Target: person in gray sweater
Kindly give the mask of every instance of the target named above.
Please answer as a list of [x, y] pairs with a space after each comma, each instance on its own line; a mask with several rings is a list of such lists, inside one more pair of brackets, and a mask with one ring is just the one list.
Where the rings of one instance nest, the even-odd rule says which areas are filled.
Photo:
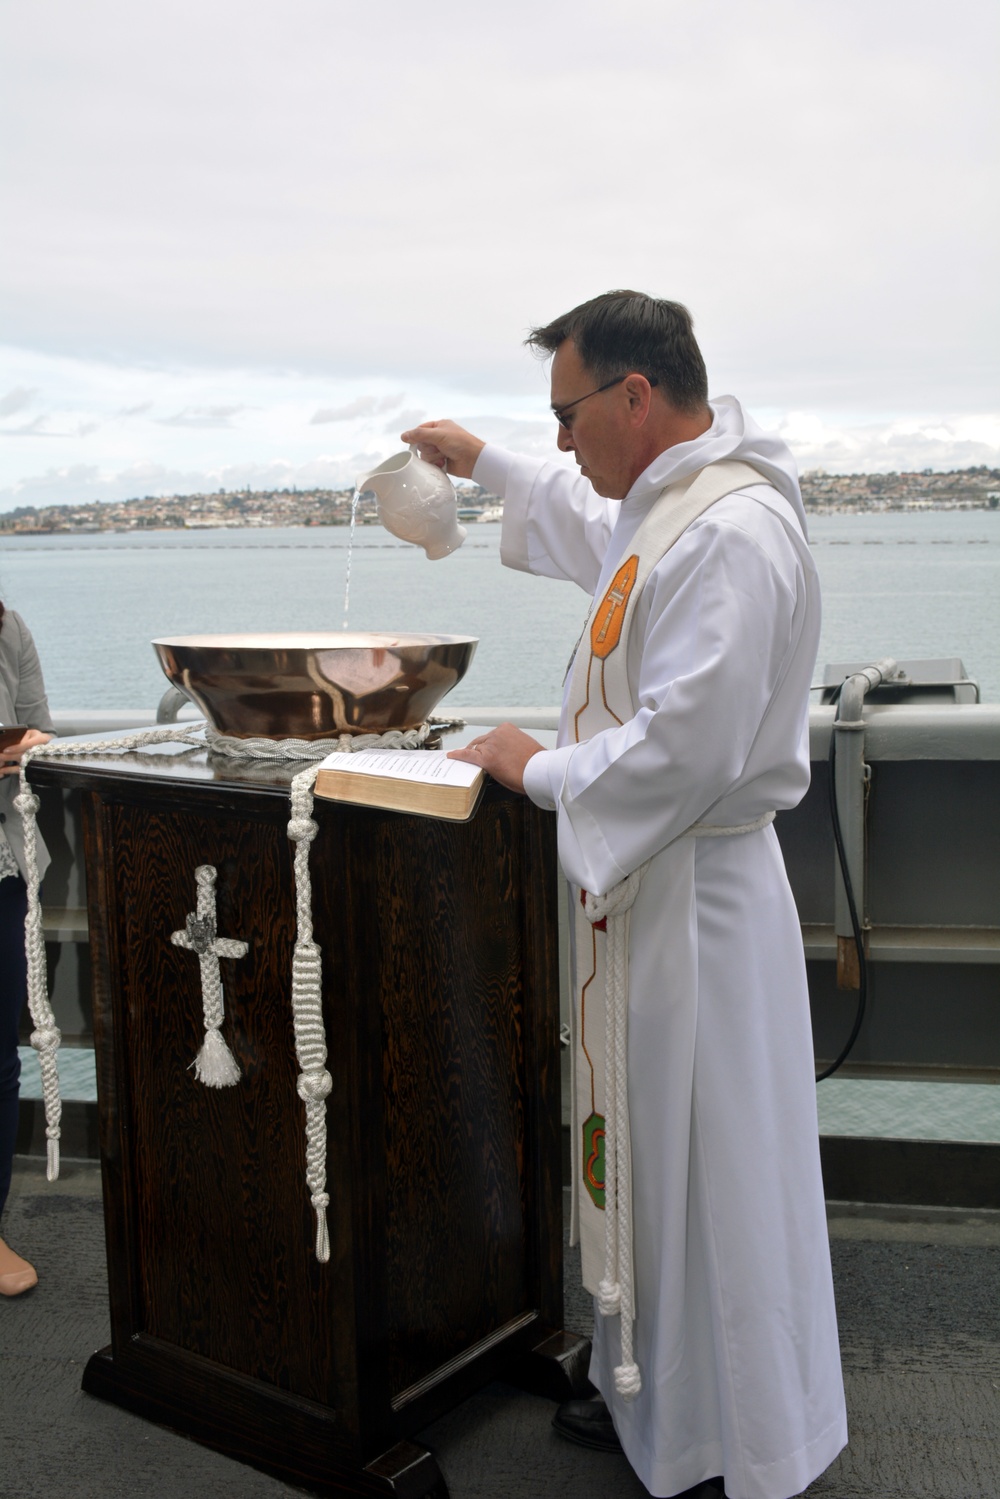
[[[18, 1033], [27, 987], [24, 929], [27, 902], [23, 828], [13, 802], [17, 793], [19, 762], [25, 751], [52, 738], [53, 725], [48, 706], [39, 659], [32, 637], [19, 615], [0, 604], [0, 729], [19, 724], [26, 727], [13, 742], [0, 747], [0, 1012], [0, 1224], [9, 1188], [17, 1125], [20, 1066], [18, 1051]], [[14, 1252], [0, 1237], [0, 1295], [15, 1296], [37, 1284], [35, 1267]], [[49, 861], [43, 843], [38, 844], [39, 873], [43, 875]]]

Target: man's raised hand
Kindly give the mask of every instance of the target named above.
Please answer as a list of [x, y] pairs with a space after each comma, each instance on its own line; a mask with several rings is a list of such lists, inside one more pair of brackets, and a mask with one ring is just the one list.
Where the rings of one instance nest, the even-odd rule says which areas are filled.
[[409, 445], [416, 445], [421, 458], [444, 469], [452, 477], [471, 478], [476, 462], [485, 443], [450, 420], [426, 422], [401, 434], [401, 440]]

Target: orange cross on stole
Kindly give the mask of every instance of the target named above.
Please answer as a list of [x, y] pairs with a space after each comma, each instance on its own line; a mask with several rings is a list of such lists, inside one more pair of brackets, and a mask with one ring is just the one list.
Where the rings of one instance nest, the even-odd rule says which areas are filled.
[[627, 603], [638, 574], [638, 557], [634, 555], [626, 560], [615, 575], [594, 616], [590, 631], [591, 649], [594, 656], [604, 660], [617, 646], [621, 637]]

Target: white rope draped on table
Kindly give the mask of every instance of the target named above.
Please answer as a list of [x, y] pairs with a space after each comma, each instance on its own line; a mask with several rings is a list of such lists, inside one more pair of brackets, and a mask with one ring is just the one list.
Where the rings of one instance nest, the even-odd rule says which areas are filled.
[[38, 1055], [42, 1082], [47, 1144], [47, 1178], [51, 1181], [58, 1179], [60, 1166], [61, 1104], [56, 1056], [61, 1040], [48, 997], [45, 945], [40, 902], [36, 818], [40, 803], [27, 778], [29, 764], [38, 759], [74, 757], [123, 749], [137, 749], [149, 744], [169, 742], [201, 743], [175, 728], [143, 731], [103, 741], [71, 742], [53, 740], [28, 750], [22, 758], [19, 778], [20, 788], [13, 804], [22, 818], [24, 833], [27, 903], [25, 933], [28, 985], [28, 1006], [34, 1029], [29, 1040]]
[[[222, 735], [207, 725], [167, 726], [102, 740], [52, 741], [27, 752], [21, 761], [20, 792], [13, 802], [24, 823], [28, 900], [25, 936], [28, 971], [28, 1005], [34, 1028], [30, 1040], [39, 1057], [46, 1123], [48, 1180], [58, 1179], [61, 1111], [56, 1054], [62, 1039], [49, 1003], [37, 860], [36, 817], [40, 801], [28, 782], [28, 768], [32, 761], [138, 750], [154, 744], [179, 743], [233, 759], [283, 762], [320, 761], [329, 754], [375, 748], [420, 749], [434, 730], [461, 727], [462, 720], [440, 720], [409, 730], [395, 730], [380, 734], [343, 735], [318, 741], [301, 740], [241, 739]], [[330, 1201], [326, 1189], [326, 1101], [333, 1084], [326, 1066], [327, 1050], [323, 1017], [321, 950], [313, 939], [312, 898], [308, 851], [319, 829], [313, 817], [313, 790], [319, 766], [313, 762], [290, 781], [291, 811], [287, 835], [295, 845], [296, 934], [291, 975], [291, 1004], [296, 1056], [300, 1070], [296, 1088], [305, 1108], [306, 1179], [316, 1217], [315, 1255], [321, 1263], [329, 1260], [330, 1244], [326, 1213]], [[192, 947], [202, 960], [206, 1042], [195, 1063], [197, 1076], [208, 1086], [229, 1086], [239, 1081], [239, 1068], [230, 1054], [220, 1062], [219, 1047], [227, 1049], [218, 1031], [222, 1021], [222, 994], [210, 977], [205, 987], [205, 956], [212, 947], [220, 956], [236, 957], [245, 944], [218, 938], [202, 943], [200, 931], [196, 942], [178, 941], [185, 933], [172, 934], [174, 945]], [[210, 886], [214, 929], [214, 868], [201, 865], [195, 872], [198, 893], [197, 921], [207, 921]], [[208, 1051], [206, 1069], [198, 1064]]]

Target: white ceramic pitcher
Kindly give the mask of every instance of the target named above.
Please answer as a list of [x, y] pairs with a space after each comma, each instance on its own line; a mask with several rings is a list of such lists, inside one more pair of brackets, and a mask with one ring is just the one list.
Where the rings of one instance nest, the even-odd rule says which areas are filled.
[[359, 491], [372, 491], [376, 494], [379, 519], [386, 529], [402, 540], [421, 546], [430, 560], [437, 560], [455, 551], [466, 538], [466, 529], [458, 523], [456, 492], [447, 474], [440, 468], [421, 459], [412, 445], [408, 452], [397, 453], [356, 482]]

